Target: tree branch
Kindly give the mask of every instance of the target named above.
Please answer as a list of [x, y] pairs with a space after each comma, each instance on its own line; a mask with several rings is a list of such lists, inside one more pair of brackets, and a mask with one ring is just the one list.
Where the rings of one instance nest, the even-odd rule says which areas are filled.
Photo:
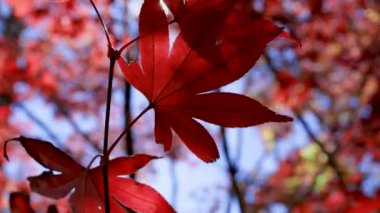
[[[244, 196], [240, 190], [238, 185], [238, 181], [236, 179], [237, 168], [236, 167], [233, 163], [231, 159], [226, 136], [225, 128], [221, 127], [220, 129], [220, 133], [222, 138], [223, 147], [223, 151], [226, 158], [226, 160], [228, 167], [228, 171], [230, 178], [234, 194], [237, 196], [240, 210], [240, 212], [244, 213], [245, 211], [245, 201]], [[230, 212], [230, 210], [231, 198], [228, 203], [228, 212]]]
[[69, 124], [74, 130], [77, 133], [91, 145], [95, 150], [99, 152], [102, 150], [101, 147], [98, 146], [94, 140], [92, 140], [90, 136], [83, 131], [82, 130], [78, 125], [71, 117], [67, 111], [65, 109], [62, 102], [55, 99], [57, 109], [60, 111], [65, 118]]
[[[125, 123], [127, 127], [130, 124], [131, 120], [131, 87], [130, 83], [126, 82], [125, 95], [125, 113], [124, 118], [125, 116]], [[126, 151], [129, 156], [133, 155], [134, 153], [133, 136], [132, 138], [133, 133], [131, 128], [128, 133], [126, 135]], [[135, 179], [135, 175], [137, 174], [132, 174], [129, 176], [133, 179]]]
[[36, 116], [23, 104], [19, 102], [15, 103], [12, 105], [22, 110], [29, 118], [32, 121], [39, 126], [42, 130], [46, 132], [46, 133], [52, 140], [61, 145], [63, 145], [63, 143], [53, 131], [41, 120]]
[[172, 206], [175, 207], [177, 202], [178, 183], [177, 179], [176, 170], [176, 159], [174, 158], [169, 158], [170, 162], [170, 174], [172, 182], [172, 188], [171, 193], [172, 191], [171, 202]]
[[[327, 150], [322, 142], [316, 137], [307, 123], [299, 112], [293, 111], [296, 117], [300, 122], [302, 126], [305, 130], [307, 134], [312, 141], [319, 146], [322, 152], [325, 153], [328, 158], [328, 162], [329, 164], [333, 169], [337, 175], [338, 179], [338, 181], [344, 191], [348, 190], [347, 189], [344, 180], [344, 175], [342, 171], [340, 169], [336, 161], [336, 158], [335, 151], [331, 152]], [[265, 53], [264, 56], [270, 71], [272, 72], [278, 82], [278, 71], [274, 65], [270, 57]]]

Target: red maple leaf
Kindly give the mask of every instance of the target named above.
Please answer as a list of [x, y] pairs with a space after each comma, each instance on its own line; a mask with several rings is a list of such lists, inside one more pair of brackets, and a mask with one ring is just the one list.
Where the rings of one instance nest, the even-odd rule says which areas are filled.
[[[86, 169], [65, 153], [48, 142], [35, 139], [20, 137], [6, 141], [5, 145], [12, 140], [19, 141], [29, 155], [40, 164], [50, 170], [42, 173], [41, 175], [28, 178], [32, 191], [51, 198], [58, 199], [67, 195], [71, 190], [75, 188], [75, 192], [70, 196], [70, 203], [74, 212], [104, 212], [104, 198], [102, 172], [102, 165], [91, 169]], [[173, 208], [166, 201], [158, 192], [149, 186], [137, 182], [129, 178], [121, 177], [135, 172], [144, 166], [151, 160], [157, 158], [152, 156], [143, 154], [139, 154], [129, 157], [121, 157], [110, 160], [108, 164], [109, 191], [111, 199], [110, 203], [112, 212], [119, 213], [125, 213], [125, 206], [139, 212], [174, 212]], [[4, 155], [8, 159], [5, 146], [4, 151]]]
[[[281, 29], [263, 20], [251, 20], [248, 13], [238, 10], [234, 10], [229, 13], [217, 39], [212, 48], [202, 49], [201, 56], [184, 38], [185, 34], [181, 31], [175, 40], [170, 52], [167, 18], [158, 0], [144, 1], [140, 14], [139, 24], [140, 34], [141, 64], [134, 62], [128, 64], [121, 58], [118, 62], [127, 80], [147, 97], [150, 103], [150, 107], [155, 109], [155, 136], [158, 143], [164, 144], [165, 150], [169, 150], [171, 146], [173, 129], [192, 152], [205, 162], [215, 161], [219, 156], [218, 151], [213, 139], [204, 127], [193, 118], [196, 118], [226, 127], [243, 127], [255, 125], [271, 121], [276, 121], [280, 122], [291, 121], [291, 118], [277, 114], [262, 105], [258, 102], [245, 96], [232, 93], [204, 93], [218, 88], [239, 79], [252, 67], [263, 51], [267, 43], [281, 33]], [[214, 28], [210, 24], [209, 29], [210, 33], [202, 36], [205, 41], [210, 39], [207, 35], [213, 35]], [[199, 40], [199, 46], [205, 43]]]
[[[254, 19], [256, 23], [259, 23], [267, 28], [268, 32], [275, 29], [282, 31], [281, 29], [274, 26], [274, 25], [251, 12], [241, 9], [244, 4], [249, 4], [249, 1], [243, 0], [210, 0], [206, 1], [200, 0], [188, 0], [184, 1], [172, 0], [164, 0], [164, 1], [173, 15], [181, 30], [184, 39], [191, 48], [201, 56], [210, 60], [214, 60], [220, 57], [219, 49], [215, 48], [215, 44], [221, 41], [220, 37], [221, 33], [226, 32], [225, 26], [227, 20], [232, 20], [237, 18], [234, 23], [240, 22], [239, 26], [250, 25], [250, 23]], [[282, 32], [278, 36], [297, 42], [300, 46], [300, 42], [293, 36], [286, 32]], [[262, 40], [264, 45], [269, 41]], [[269, 36], [268, 39], [272, 40], [274, 37]]]
[[[172, 13], [181, 30], [184, 39], [191, 48], [203, 57], [210, 59], [209, 56], [215, 56], [215, 52], [217, 49], [213, 48], [220, 34], [226, 20], [230, 12], [233, 11], [235, 5], [243, 0], [210, 0], [206, 1], [198, 0], [188, 0], [184, 1], [172, 0], [164, 0], [164, 1]], [[212, 30], [210, 30], [210, 26], [212, 26]]]

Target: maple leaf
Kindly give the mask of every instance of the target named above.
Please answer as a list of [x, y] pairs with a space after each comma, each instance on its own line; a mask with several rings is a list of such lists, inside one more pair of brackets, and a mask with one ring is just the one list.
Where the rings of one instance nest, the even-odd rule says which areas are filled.
[[[219, 36], [226, 20], [229, 14], [237, 3], [243, 0], [210, 0], [206, 1], [198, 0], [188, 0], [184, 1], [172, 0], [163, 0], [172, 13], [182, 32], [184, 38], [190, 47], [203, 57], [208, 58], [216, 53], [210, 54], [210, 50], [216, 50], [213, 47]], [[210, 26], [212, 26], [212, 30], [210, 30]]]
[[[220, 35], [223, 31], [226, 20], [230, 19], [237, 14], [244, 14], [244, 18], [240, 15], [238, 21], [242, 22], [239, 26], [247, 25], [251, 20], [255, 19], [255, 22], [260, 23], [269, 27], [275, 27], [274, 25], [258, 16], [248, 11], [241, 9], [242, 5], [249, 4], [249, 1], [243, 0], [210, 0], [206, 1], [200, 0], [188, 0], [184, 1], [172, 0], [164, 0], [165, 3], [174, 16], [174, 21], [177, 22], [185, 40], [191, 48], [201, 56], [209, 60], [215, 60], [216, 57], [220, 56], [216, 47], [215, 49], [215, 44], [221, 40]], [[296, 42], [300, 45], [300, 41], [293, 36], [286, 32], [282, 31], [279, 35], [280, 36]]]
[[[51, 198], [58, 199], [67, 195], [71, 190], [75, 188], [75, 192], [70, 196], [70, 203], [74, 212], [104, 212], [104, 197], [102, 173], [102, 165], [91, 169], [86, 169], [65, 153], [48, 142], [24, 137], [23, 136], [6, 141], [5, 145], [12, 140], [19, 141], [29, 155], [40, 164], [50, 170], [41, 174], [41, 175], [28, 178], [32, 191]], [[150, 161], [157, 157], [143, 154], [139, 154], [129, 157], [121, 157], [110, 160], [108, 164], [109, 191], [111, 199], [110, 203], [112, 212], [120, 212], [125, 213], [125, 207], [140, 212], [174, 212], [173, 208], [167, 202], [158, 192], [149, 186], [121, 176], [124, 176], [133, 173], [144, 166]], [[8, 159], [5, 146], [4, 150], [4, 156]]]
[[[169, 53], [169, 42], [167, 18], [158, 0], [149, 0], [144, 2], [140, 13], [139, 26], [140, 33], [141, 65], [136, 62], [127, 63], [121, 58], [118, 62], [127, 80], [146, 96], [155, 112], [155, 137], [157, 142], [164, 145], [165, 150], [169, 150], [171, 146], [173, 129], [192, 152], [205, 162], [212, 162], [219, 158], [219, 154], [215, 142], [206, 129], [193, 118], [195, 118], [226, 127], [246, 127], [272, 121], [283, 122], [292, 120], [288, 117], [276, 114], [256, 101], [245, 96], [231, 93], [204, 93], [230, 83], [242, 77], [254, 64], [261, 54], [267, 43], [281, 33], [281, 29], [263, 20], [251, 20], [248, 14], [241, 11], [231, 11], [218, 38], [218, 42], [207, 53], [204, 49], [204, 55], [210, 56], [212, 60], [203, 57], [191, 48], [184, 38], [184, 33], [180, 32], [175, 40], [171, 51]], [[213, 26], [209, 26], [211, 32]], [[208, 39], [205, 34], [204, 38]]]

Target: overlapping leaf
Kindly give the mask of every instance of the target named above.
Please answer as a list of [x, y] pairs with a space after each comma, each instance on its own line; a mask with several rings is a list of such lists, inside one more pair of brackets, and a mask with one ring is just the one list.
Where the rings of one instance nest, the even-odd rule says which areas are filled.
[[[172, 13], [182, 32], [184, 38], [191, 48], [203, 57], [210, 59], [209, 57], [215, 56], [215, 49], [213, 47], [219, 36], [226, 20], [230, 12], [234, 9], [234, 5], [243, 0], [210, 0], [206, 1], [198, 0], [181, 1], [175, 0], [164, 0], [164, 1]], [[211, 55], [209, 50], [214, 50]]]
[[[32, 191], [36, 192], [45, 196], [57, 199], [66, 196], [71, 190], [75, 188], [75, 192], [71, 195], [70, 202], [74, 212], [92, 213], [97, 212], [104, 212], [104, 196], [102, 174], [102, 167], [100, 166], [87, 170], [66, 154], [58, 149], [48, 142], [24, 137], [12, 139], [20, 142], [30, 156], [43, 166], [51, 170], [49, 172], [45, 172], [38, 176], [28, 178]], [[109, 161], [108, 168], [109, 186], [111, 201], [111, 211], [117, 213], [125, 213], [125, 206], [139, 212], [175, 212], [172, 208], [162, 196], [152, 188], [146, 185], [138, 183], [123, 176], [133, 173], [144, 166], [155, 157], [143, 154], [140, 154], [129, 157], [120, 157]], [[53, 171], [59, 172], [59, 174], [54, 173]]]
[[[197, 37], [196, 42], [188, 42], [185, 37], [187, 31], [183, 29], [175, 40], [170, 52], [167, 18], [158, 0], [145, 0], [141, 10], [139, 24], [141, 37], [140, 41], [141, 55], [141, 63], [133, 62], [128, 64], [122, 59], [118, 60], [126, 79], [146, 96], [155, 111], [155, 132], [156, 142], [164, 144], [165, 151], [171, 148], [172, 130], [174, 130], [191, 151], [205, 162], [211, 162], [220, 157], [213, 139], [204, 127], [193, 118], [198, 118], [208, 122], [228, 127], [243, 127], [255, 125], [271, 121], [291, 121], [289, 117], [276, 114], [256, 101], [241, 95], [229, 93], [205, 93], [230, 83], [242, 77], [254, 64], [261, 54], [267, 43], [281, 33], [281, 29], [264, 20], [251, 20], [248, 14], [243, 11], [232, 9], [226, 13], [225, 21], [214, 30], [211, 23], [207, 34]], [[207, 5], [200, 7], [205, 11]], [[206, 43], [209, 48], [202, 48]], [[198, 1], [191, 1], [195, 5]], [[215, 40], [212, 46], [208, 45]]]

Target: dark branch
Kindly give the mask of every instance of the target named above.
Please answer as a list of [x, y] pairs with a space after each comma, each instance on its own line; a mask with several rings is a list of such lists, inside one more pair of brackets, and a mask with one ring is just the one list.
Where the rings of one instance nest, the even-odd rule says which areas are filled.
[[[336, 160], [336, 151], [330, 152], [330, 151], [326, 149], [323, 142], [320, 141], [311, 130], [310, 126], [307, 123], [299, 112], [294, 111], [294, 113], [296, 117], [300, 122], [302, 126], [305, 130], [309, 137], [314, 143], [318, 145], [323, 153], [325, 153], [328, 158], [328, 163], [334, 170], [337, 175], [339, 183], [344, 191], [348, 190], [347, 189], [344, 180], [344, 175], [340, 168], [339, 167]], [[278, 71], [274, 65], [270, 57], [269, 57], [265, 52], [264, 57], [265, 58], [270, 71], [272, 72], [278, 82]]]

